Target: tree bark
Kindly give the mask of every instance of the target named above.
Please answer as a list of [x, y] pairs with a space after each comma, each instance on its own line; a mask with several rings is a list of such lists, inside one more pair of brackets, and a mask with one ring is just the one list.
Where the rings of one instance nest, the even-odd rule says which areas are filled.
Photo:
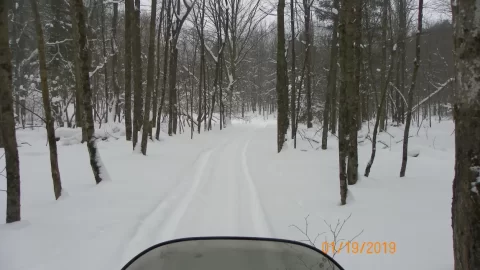
[[155, 56], [155, 37], [156, 15], [156, 8], [157, 0], [152, 0], [151, 5], [150, 33], [149, 36], [148, 60], [147, 75], [147, 86], [145, 98], [145, 108], [143, 128], [141, 146], [141, 151], [143, 155], [146, 155], [148, 138], [151, 123], [150, 122], [150, 114], [151, 96], [153, 91], [154, 83]]
[[93, 110], [91, 101], [92, 97], [92, 92], [90, 86], [89, 66], [88, 63], [89, 53], [86, 34], [86, 20], [87, 18], [84, 9], [83, 0], [73, 0], [76, 13], [75, 12], [76, 22], [78, 24], [79, 48], [79, 58], [82, 78], [81, 79], [83, 91], [83, 97], [87, 140], [87, 147], [89, 152], [90, 162], [96, 183], [98, 184], [102, 181], [101, 168], [102, 165], [98, 151], [94, 134], [95, 129], [94, 124]]
[[62, 187], [59, 169], [58, 166], [58, 160], [56, 140], [55, 135], [54, 120], [51, 112], [50, 95], [48, 86], [47, 63], [46, 65], [45, 46], [43, 31], [37, 4], [37, 0], [31, 0], [32, 9], [34, 14], [36, 31], [37, 37], [40, 72], [43, 104], [46, 123], [47, 137], [49, 146], [50, 158], [50, 164], [54, 190], [55, 199], [58, 199], [62, 194]]
[[176, 82], [177, 62], [178, 50], [175, 43], [171, 39], [170, 43], [170, 47], [169, 76], [169, 118], [168, 135], [171, 136], [176, 133], [177, 129], [176, 122], [177, 124], [177, 110], [176, 105], [177, 107], [176, 98]]
[[353, 59], [348, 59], [347, 66], [347, 76], [352, 85], [347, 89], [348, 101], [348, 119], [349, 123], [348, 140], [348, 155], [347, 174], [348, 184], [353, 185], [357, 183], [358, 179], [358, 140], [359, 120], [361, 117], [359, 113], [360, 93], [360, 71], [362, 60], [362, 51], [361, 47], [362, 41], [361, 29], [362, 17], [362, 10], [363, 0], [356, 0], [353, 5], [354, 10], [350, 22], [351, 26], [347, 28], [347, 35], [351, 35], [355, 38], [352, 43], [348, 48], [353, 51], [348, 54], [353, 56]]
[[455, 101], [454, 108], [455, 130], [455, 174], [453, 184], [452, 219], [454, 259], [454, 270], [472, 270], [480, 268], [480, 197], [479, 193], [480, 185], [480, 39], [479, 35], [480, 27], [479, 1], [468, 0], [452, 1], [454, 34], [455, 77]]
[[128, 141], [132, 140], [132, 113], [131, 109], [132, 103], [132, 47], [132, 27], [134, 3], [133, 0], [125, 0], [125, 58], [124, 67], [125, 65], [125, 77], [124, 81], [125, 85], [125, 112], [126, 140]]
[[160, 105], [158, 112], [157, 119], [156, 139], [159, 140], [160, 132], [160, 119], [164, 104], [166, 89], [167, 91], [167, 84], [169, 61], [171, 61], [169, 54], [170, 47], [169, 46], [170, 42], [172, 22], [171, 15], [171, 8], [172, 0], [167, 0], [167, 5], [166, 16], [167, 28], [165, 32], [165, 37], [164, 60], [164, 64], [163, 69], [164, 71], [162, 81], [162, 91]]
[[156, 125], [157, 119], [158, 101], [158, 97], [160, 89], [160, 72], [161, 68], [160, 67], [161, 49], [160, 42], [162, 23], [163, 23], [165, 7], [165, 1], [162, 1], [160, 16], [157, 33], [157, 56], [156, 71], [157, 69], [156, 76], [155, 90], [154, 92], [152, 108], [152, 127], [156, 127], [160, 128], [159, 125]]
[[[338, 38], [337, 34], [338, 32], [338, 14], [333, 14], [333, 23], [332, 38], [330, 52], [330, 59], [328, 75], [327, 80], [327, 87], [325, 93], [325, 104], [323, 116], [322, 142], [321, 146], [323, 150], [327, 150], [328, 139], [328, 135], [331, 112], [333, 104], [332, 103], [332, 97], [335, 92], [336, 84], [337, 67], [338, 53], [338, 46], [337, 48]], [[334, 0], [333, 6], [338, 12], [338, 0]]]
[[0, 133], [4, 147], [7, 179], [7, 196], [6, 223], [10, 223], [20, 221], [21, 217], [20, 177], [19, 160], [16, 137], [15, 128], [14, 109], [12, 91], [12, 67], [11, 60], [12, 58], [9, 46], [8, 19], [8, 9], [6, 1], [0, 1]]
[[[205, 118], [205, 127], [206, 125], [206, 115], [203, 115], [202, 102], [202, 93], [206, 93], [205, 84], [206, 69], [205, 48], [204, 28], [205, 8], [205, 0], [202, 0], [202, 6], [200, 18], [200, 23], [199, 36], [201, 44], [200, 53], [200, 76], [199, 81], [198, 104], [198, 114], [197, 118], [198, 128], [198, 135], [201, 131], [201, 126], [202, 118]], [[202, 83], [203, 85], [203, 92], [202, 89]], [[203, 105], [206, 107], [206, 104]]]
[[[405, 86], [405, 76], [406, 56], [405, 41], [407, 33], [406, 34], [407, 28], [406, 24], [407, 16], [406, 5], [405, 0], [399, 0], [399, 25], [400, 23], [399, 30], [399, 42], [398, 42], [400, 61], [400, 76], [399, 89], [402, 94], [404, 94]], [[406, 121], [404, 115], [405, 107], [403, 102], [400, 102], [401, 105], [399, 114], [400, 118], [399, 120], [403, 123]]]
[[[76, 126], [82, 128], [82, 143], [87, 140], [86, 133], [85, 121], [84, 117], [83, 98], [83, 88], [81, 80], [82, 80], [81, 66], [79, 60], [78, 61], [79, 50], [78, 46], [73, 46], [74, 58], [75, 85], [75, 99], [76, 97], [75, 112]], [[72, 27], [72, 31], [73, 31], [72, 35], [74, 44], [78, 44], [79, 40], [78, 33], [78, 26], [76, 22], [75, 16], [76, 12], [72, 1], [71, 3], [70, 10]]]
[[312, 122], [313, 118], [312, 113], [312, 92], [311, 88], [312, 88], [311, 84], [312, 78], [311, 80], [312, 74], [311, 61], [312, 55], [311, 50], [312, 52], [311, 31], [311, 14], [310, 10], [312, 3], [313, 5], [313, 0], [303, 0], [304, 11], [305, 29], [305, 43], [306, 49], [305, 51], [306, 55], [305, 59], [306, 63], [305, 62], [306, 74], [306, 80], [305, 84], [306, 88], [306, 97], [307, 105], [306, 109], [307, 117], [307, 128], [312, 128], [313, 126]]
[[118, 3], [114, 1], [113, 6], [112, 31], [111, 47], [113, 56], [112, 57], [112, 83], [114, 95], [114, 98], [112, 106], [113, 119], [115, 122], [116, 118], [118, 122], [121, 122], [120, 117], [119, 101], [120, 97], [120, 90], [117, 78], [118, 77], [117, 66], [118, 57], [117, 38], [117, 34], [118, 12]]
[[402, 163], [400, 173], [400, 177], [404, 177], [405, 175], [407, 160], [409, 132], [412, 117], [413, 95], [415, 90], [416, 82], [418, 71], [420, 64], [420, 56], [421, 56], [420, 52], [422, 28], [423, 10], [423, 0], [419, 0], [418, 25], [416, 36], [416, 53], [413, 65], [414, 65], [412, 80], [408, 93], [408, 97], [407, 114], [405, 127], [404, 134], [403, 146]]
[[[390, 5], [390, 0], [383, 0], [382, 9], [382, 47], [381, 70], [380, 74], [381, 78], [381, 85], [383, 85], [386, 78], [385, 78], [387, 66], [387, 37], [388, 7], [389, 3]], [[384, 131], [386, 129], [385, 125], [386, 111], [385, 109], [381, 111], [380, 118], [380, 131]], [[374, 94], [378, 96], [377, 92]]]
[[110, 106], [109, 100], [108, 81], [108, 65], [106, 64], [107, 58], [107, 52], [105, 38], [105, 6], [104, 2], [102, 0], [101, 7], [101, 25], [102, 45], [102, 49], [104, 61], [103, 72], [104, 70], [104, 95], [105, 103], [104, 101], [105, 107], [104, 122], [107, 123], [108, 121], [109, 108]]
[[141, 40], [140, 17], [140, 0], [135, 0], [135, 6], [133, 12], [133, 18], [132, 30], [133, 40], [132, 44], [133, 62], [133, 74], [134, 88], [133, 129], [132, 139], [133, 149], [135, 149], [137, 145], [138, 139], [138, 133], [142, 127], [143, 113], [143, 102], [142, 71], [141, 46]]
[[377, 108], [376, 120], [375, 123], [373, 132], [372, 145], [372, 150], [370, 159], [366, 167], [366, 169], [364, 175], [366, 177], [368, 177], [375, 158], [376, 152], [377, 135], [381, 118], [381, 113], [384, 109], [385, 102], [386, 98], [386, 94], [388, 89], [388, 84], [390, 83], [390, 79], [392, 75], [393, 71], [395, 55], [395, 50], [396, 49], [392, 50], [390, 67], [389, 68], [386, 80], [384, 82], [382, 89], [380, 101], [380, 104]]
[[284, 18], [285, 0], [279, 0], [277, 12], [277, 52], [276, 56], [277, 60], [276, 82], [277, 100], [277, 152], [280, 153], [283, 147], [288, 127], [288, 82], [287, 63], [285, 53], [285, 27]]
[[296, 111], [295, 106], [296, 84], [296, 72], [295, 68], [296, 60], [295, 43], [296, 39], [295, 34], [295, 0], [290, 0], [290, 10], [291, 12], [290, 21], [292, 40], [291, 50], [292, 54], [291, 75], [291, 101], [290, 105], [291, 115], [291, 121], [292, 125], [291, 132], [291, 138], [295, 140], [296, 128]]
[[349, 127], [350, 123], [349, 118], [351, 102], [347, 95], [352, 92], [354, 79], [354, 60], [353, 41], [355, 28], [354, 27], [354, 6], [355, 0], [342, 0], [341, 5], [339, 30], [340, 36], [340, 58], [341, 84], [339, 96], [339, 128], [338, 132], [339, 142], [339, 170], [340, 186], [341, 204], [345, 205], [348, 191], [346, 158], [348, 154], [349, 147], [349, 141], [346, 139], [349, 134]]

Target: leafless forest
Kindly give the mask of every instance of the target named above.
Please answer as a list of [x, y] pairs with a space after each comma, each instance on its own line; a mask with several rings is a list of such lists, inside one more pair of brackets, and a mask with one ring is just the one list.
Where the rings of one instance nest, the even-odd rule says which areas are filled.
[[[210, 131], [213, 125], [228, 129], [232, 118], [245, 118], [250, 111], [262, 115], [274, 114], [278, 121], [277, 144], [280, 153], [286, 140], [297, 140], [298, 127], [322, 126], [322, 149], [328, 149], [327, 137], [334, 135], [339, 139], [339, 180], [342, 204], [346, 204], [348, 185], [355, 185], [360, 176], [368, 177], [375, 159], [378, 132], [387, 132], [391, 126], [404, 126], [403, 159], [397, 173], [403, 178], [407, 169], [409, 129], [456, 117], [457, 159], [454, 187], [453, 221], [456, 269], [477, 269], [480, 265], [480, 207], [480, 197], [470, 192], [470, 182], [479, 184], [477, 170], [473, 176], [469, 169], [480, 167], [480, 135], [479, 58], [479, 0], [442, 1], [384, 0], [217, 0], [0, 0], [0, 144], [5, 150], [8, 205], [7, 222], [20, 221], [20, 178], [15, 130], [42, 127], [47, 128], [52, 172], [56, 198], [61, 196], [62, 188], [57, 159], [55, 131], [56, 127], [81, 128], [96, 183], [102, 182], [102, 165], [99, 158], [94, 130], [105, 125], [124, 125], [127, 140], [144, 155], [148, 154], [147, 142], [159, 139], [161, 127], [170, 137], [180, 133], [196, 134]], [[372, 153], [366, 169], [358, 164], [357, 133], [367, 122], [371, 131]]]

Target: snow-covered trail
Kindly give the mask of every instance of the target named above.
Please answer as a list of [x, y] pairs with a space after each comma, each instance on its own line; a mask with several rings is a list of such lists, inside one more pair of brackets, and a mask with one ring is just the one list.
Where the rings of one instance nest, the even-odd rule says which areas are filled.
[[219, 235], [230, 236], [274, 236], [268, 217], [265, 213], [260, 195], [257, 190], [255, 182], [250, 173], [247, 161], [247, 152], [251, 140], [255, 139], [258, 128], [263, 128], [252, 125], [246, 125], [241, 127], [235, 127], [236, 131], [229, 134], [229, 136], [212, 147], [205, 149], [197, 158], [190, 168], [183, 171], [176, 176], [178, 183], [141, 223], [126, 248], [123, 258], [123, 262], [127, 261], [140, 251], [156, 243], [182, 237], [207, 236]]
[[[451, 225], [451, 185], [453, 177], [454, 151], [453, 122], [447, 121], [413, 132], [409, 148], [422, 150], [419, 157], [410, 159], [406, 178], [399, 178], [397, 174], [401, 158], [402, 145], [394, 142], [404, 137], [401, 127], [390, 127], [390, 134], [380, 134], [380, 139], [389, 144], [388, 148], [379, 148], [371, 177], [362, 179], [354, 186], [349, 186], [349, 204], [339, 207], [338, 162], [337, 142], [335, 136], [329, 137], [329, 148], [324, 151], [299, 138], [296, 150], [289, 140], [281, 154], [276, 153], [276, 124], [274, 118], [256, 117], [249, 124], [239, 119], [220, 132], [217, 125], [213, 131], [195, 135], [191, 141], [189, 132], [170, 137], [162, 132], [161, 141], [149, 143], [147, 156], [132, 152], [131, 145], [120, 133], [108, 140], [99, 142], [99, 151], [112, 180], [96, 186], [93, 180], [86, 148], [66, 135], [77, 131], [69, 129], [58, 149], [63, 186], [69, 194], [58, 201], [54, 200], [48, 155], [44, 129], [17, 131], [20, 140], [31, 144], [19, 148], [22, 180], [22, 221], [14, 224], [0, 224], [0, 270], [120, 269], [135, 255], [154, 244], [179, 237], [225, 235], [274, 237], [301, 241], [306, 238], [294, 225], [304, 230], [308, 225], [308, 236], [314, 238], [319, 235], [317, 246], [333, 239], [327, 223], [334, 225], [352, 215], [340, 234], [341, 239], [350, 239], [362, 232], [355, 241], [362, 242], [395, 244], [394, 252], [374, 254], [337, 254], [335, 259], [347, 269], [453, 269]], [[359, 163], [362, 171], [370, 156], [371, 145], [367, 142], [359, 145]], [[303, 129], [313, 138], [317, 132], [317, 128], [309, 130]], [[0, 215], [6, 205], [0, 199]]]

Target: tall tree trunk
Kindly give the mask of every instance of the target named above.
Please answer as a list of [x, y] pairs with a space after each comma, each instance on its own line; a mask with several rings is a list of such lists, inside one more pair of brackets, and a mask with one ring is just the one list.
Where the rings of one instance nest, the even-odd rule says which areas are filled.
[[221, 61], [223, 54], [223, 49], [225, 45], [226, 44], [222, 42], [220, 33], [217, 38], [218, 38], [218, 43], [222, 43], [222, 44], [222, 46], [219, 54], [217, 59], [218, 59], [215, 66], [215, 71], [214, 86], [214, 91], [212, 95], [210, 111], [210, 114], [208, 124], [208, 130], [212, 130], [212, 121], [215, 105], [216, 100], [216, 96], [218, 92], [219, 86], [219, 81], [221, 80], [220, 75], [220, 69]]
[[79, 46], [79, 53], [78, 61], [80, 62], [81, 70], [81, 79], [83, 91], [83, 101], [85, 117], [85, 122], [87, 134], [87, 147], [89, 152], [90, 162], [96, 183], [99, 184], [102, 180], [101, 169], [102, 163], [99, 156], [94, 135], [95, 130], [92, 103], [91, 104], [92, 96], [92, 92], [90, 87], [89, 68], [88, 62], [89, 54], [89, 49], [87, 45], [87, 35], [86, 22], [87, 18], [84, 9], [83, 0], [72, 0], [76, 11], [76, 22], [78, 26]]
[[62, 194], [62, 187], [58, 163], [57, 148], [55, 135], [54, 120], [51, 112], [50, 95], [48, 85], [47, 67], [45, 53], [45, 45], [43, 31], [37, 4], [37, 0], [31, 0], [32, 9], [34, 14], [36, 31], [37, 37], [40, 72], [43, 104], [46, 123], [47, 136], [49, 147], [51, 172], [53, 183], [55, 199], [58, 199]]
[[[221, 64], [219, 65], [220, 69], [219, 71], [220, 73], [219, 77], [220, 79], [218, 84], [219, 84], [219, 108], [220, 120], [219, 118], [220, 130], [224, 129], [223, 128], [223, 116], [224, 118], [223, 111], [223, 90], [222, 86], [223, 70], [223, 66], [225, 65], [225, 61], [223, 57], [222, 56], [219, 60]], [[227, 14], [227, 19], [228, 17], [228, 12]]]
[[350, 49], [353, 52], [348, 55], [354, 55], [353, 60], [348, 58], [347, 67], [347, 75], [352, 84], [347, 91], [349, 107], [348, 119], [349, 123], [348, 139], [348, 154], [347, 177], [349, 185], [355, 185], [358, 179], [358, 141], [357, 141], [359, 126], [359, 119], [361, 121], [361, 117], [359, 113], [360, 93], [360, 71], [362, 60], [361, 48], [362, 40], [362, 10], [363, 0], [356, 0], [353, 7], [354, 9], [350, 22], [351, 26], [347, 25], [347, 35], [352, 35], [354, 40]]
[[169, 80], [169, 118], [168, 135], [171, 136], [176, 133], [177, 129], [176, 122], [177, 124], [177, 110], [176, 105], [177, 107], [176, 98], [176, 80], [177, 62], [178, 50], [176, 47], [176, 42], [174, 43], [171, 39], [170, 49]]
[[285, 53], [285, 27], [284, 18], [285, 0], [279, 0], [277, 12], [277, 52], [276, 56], [277, 60], [276, 75], [277, 107], [277, 152], [280, 153], [283, 147], [288, 127], [288, 71]]
[[312, 120], [313, 120], [312, 111], [312, 92], [311, 87], [312, 89], [311, 83], [312, 71], [311, 64], [312, 52], [311, 54], [312, 49], [311, 34], [312, 34], [311, 27], [311, 14], [310, 10], [312, 3], [313, 5], [313, 0], [303, 0], [304, 9], [305, 17], [304, 16], [305, 24], [305, 44], [306, 48], [305, 52], [307, 56], [305, 57], [306, 79], [305, 85], [306, 87], [306, 96], [307, 106], [306, 110], [307, 116], [307, 128], [313, 127]]
[[133, 142], [133, 149], [135, 149], [137, 145], [138, 139], [138, 133], [142, 127], [143, 113], [143, 102], [142, 71], [141, 46], [141, 40], [140, 17], [140, 0], [135, 0], [135, 6], [133, 11], [134, 17], [132, 26], [133, 44], [132, 48], [133, 58], [133, 68], [134, 74], [133, 78], [134, 84], [134, 106], [132, 144]]
[[152, 0], [151, 5], [150, 33], [149, 36], [148, 60], [147, 75], [147, 86], [145, 98], [145, 108], [143, 128], [141, 146], [141, 151], [143, 155], [146, 155], [148, 138], [151, 123], [150, 122], [150, 114], [151, 96], [153, 91], [154, 83], [155, 56], [155, 37], [156, 15], [156, 10], [157, 0]]
[[15, 1], [15, 6], [11, 8], [13, 11], [13, 15], [12, 36], [16, 48], [14, 52], [15, 59], [13, 87], [16, 100], [16, 113], [18, 117], [17, 121], [21, 124], [23, 129], [25, 129], [26, 119], [26, 97], [27, 93], [26, 88], [26, 84], [23, 70], [24, 70], [22, 61], [25, 59], [24, 53], [26, 45], [26, 38], [27, 36], [23, 28], [25, 23], [25, 12], [23, 11], [24, 5], [24, 1]]
[[156, 76], [155, 90], [154, 92], [152, 108], [152, 127], [157, 127], [158, 130], [161, 127], [158, 125], [156, 125], [157, 119], [158, 101], [158, 97], [160, 89], [160, 70], [161, 70], [160, 66], [161, 50], [160, 41], [162, 24], [164, 19], [165, 5], [166, 1], [162, 1], [160, 16], [157, 33], [157, 56], [156, 71], [157, 69]]
[[172, 25], [171, 12], [171, 8], [172, 0], [167, 0], [167, 5], [166, 16], [167, 28], [165, 32], [165, 41], [164, 56], [164, 60], [162, 84], [162, 91], [160, 105], [158, 112], [157, 119], [157, 126], [155, 139], [159, 140], [160, 132], [160, 119], [164, 104], [166, 89], [167, 91], [167, 84], [169, 61], [171, 61], [169, 54], [170, 49], [169, 44], [170, 46], [171, 29]]
[[0, 3], [0, 134], [4, 146], [7, 180], [7, 196], [6, 223], [10, 223], [20, 221], [21, 217], [20, 192], [20, 179], [19, 160], [15, 130], [14, 109], [12, 91], [12, 67], [11, 60], [12, 58], [9, 46], [8, 19], [8, 9], [6, 1], [1, 0]]
[[[383, 85], [385, 80], [387, 62], [387, 38], [388, 6], [391, 2], [388, 0], [383, 0], [382, 7], [382, 47], [381, 70], [380, 74], [381, 78], [381, 85]], [[381, 111], [380, 118], [380, 131], [384, 131], [386, 129], [385, 125], [386, 111], [385, 109]], [[377, 92], [376, 95], [378, 96]]]
[[455, 174], [453, 184], [452, 221], [453, 234], [454, 266], [455, 270], [471, 270], [480, 268], [480, 197], [479, 193], [480, 187], [480, 77], [480, 40], [479, 36], [480, 26], [479, 1], [466, 0], [456, 1], [452, 0], [454, 35], [455, 61], [456, 74], [454, 115], [455, 123]]
[[[321, 146], [323, 150], [327, 150], [328, 136], [329, 127], [330, 119], [330, 113], [334, 104], [332, 104], [332, 97], [335, 92], [336, 84], [337, 67], [338, 53], [338, 46], [337, 48], [338, 38], [337, 34], [338, 32], [338, 14], [334, 14], [333, 23], [332, 38], [330, 52], [330, 59], [328, 75], [327, 80], [327, 87], [325, 91], [325, 104], [323, 116], [322, 142]], [[333, 6], [338, 11], [338, 0], [334, 0]]]
[[340, 186], [341, 204], [345, 205], [348, 191], [346, 159], [348, 154], [349, 147], [348, 146], [349, 142], [347, 138], [349, 134], [349, 127], [350, 123], [349, 118], [352, 101], [346, 96], [351, 93], [352, 93], [354, 80], [354, 51], [353, 49], [355, 29], [354, 24], [354, 6], [355, 0], [342, 0], [341, 5], [339, 29], [340, 39], [340, 58], [341, 82], [339, 97], [339, 129], [338, 133], [339, 141], [339, 174]]
[[[75, 112], [76, 126], [82, 128], [82, 143], [87, 140], [86, 131], [85, 121], [84, 116], [83, 97], [83, 93], [82, 76], [80, 63], [78, 60], [79, 50], [78, 46], [73, 46], [74, 60], [75, 84], [75, 102], [76, 100], [75, 108]], [[70, 9], [72, 28], [73, 33], [72, 34], [74, 44], [78, 44], [79, 40], [78, 33], [78, 26], [75, 17], [76, 11], [73, 5], [73, 2], [71, 2]]]
[[[202, 6], [200, 18], [200, 25], [199, 36], [201, 44], [200, 53], [200, 71], [199, 80], [198, 103], [198, 114], [197, 118], [198, 126], [198, 132], [200, 135], [202, 118], [206, 119], [206, 115], [203, 115], [202, 104], [202, 93], [206, 93], [205, 84], [206, 69], [205, 48], [204, 28], [205, 6], [205, 0], [202, 0]], [[203, 85], [203, 92], [202, 89], [202, 83]], [[203, 105], [206, 107], [206, 104]], [[206, 127], [206, 120], [205, 125]]]
[[333, 0], [333, 6], [338, 13], [334, 18], [334, 31], [336, 31], [336, 36], [334, 37], [337, 40], [334, 44], [338, 47], [334, 48], [337, 50], [335, 62], [332, 67], [329, 76], [332, 76], [331, 80], [331, 89], [330, 87], [331, 95], [331, 104], [330, 130], [332, 134], [337, 134], [338, 116], [338, 107], [339, 90], [337, 86], [338, 81], [337, 76], [338, 68], [340, 63], [336, 61], [339, 57], [338, 53], [340, 44], [338, 44], [339, 30], [340, 21], [341, 19], [339, 15], [341, 11], [340, 8], [340, 0]]
[[[406, 58], [406, 54], [405, 43], [407, 27], [406, 23], [407, 17], [406, 5], [405, 0], [396, 0], [399, 1], [399, 23], [400, 24], [399, 29], [399, 41], [398, 45], [399, 49], [400, 65], [400, 76], [399, 89], [402, 94], [404, 94], [405, 88], [405, 78]], [[399, 115], [400, 119], [399, 119], [403, 124], [405, 121], [404, 113], [405, 111], [405, 107], [404, 102], [400, 102], [401, 106], [400, 107]]]
[[291, 101], [290, 105], [291, 115], [291, 121], [292, 125], [291, 132], [291, 138], [295, 140], [296, 128], [296, 109], [295, 105], [296, 85], [296, 72], [295, 68], [296, 60], [295, 43], [296, 39], [295, 32], [295, 0], [290, 0], [290, 8], [291, 14], [290, 19], [291, 33], [292, 37], [291, 44], [292, 57], [291, 72]]
[[101, 7], [101, 27], [102, 43], [103, 61], [105, 63], [103, 67], [104, 75], [104, 87], [105, 109], [104, 120], [106, 124], [108, 122], [109, 108], [110, 106], [109, 101], [108, 80], [108, 65], [106, 64], [107, 60], [107, 54], [105, 38], [105, 12], [104, 3], [102, 0]]
[[412, 80], [408, 94], [407, 114], [405, 128], [404, 133], [403, 146], [402, 163], [400, 173], [400, 177], [404, 177], [406, 169], [408, 153], [408, 147], [409, 131], [411, 123], [412, 115], [413, 97], [415, 89], [417, 76], [420, 63], [420, 52], [422, 28], [423, 10], [423, 0], [419, 0], [418, 17], [418, 27], [416, 35], [416, 53], [413, 65], [414, 65]]
[[370, 159], [366, 167], [366, 169], [364, 175], [366, 177], [368, 177], [376, 155], [376, 151], [377, 135], [381, 118], [381, 113], [384, 109], [384, 105], [386, 101], [386, 96], [388, 88], [388, 84], [390, 83], [390, 79], [392, 75], [394, 65], [395, 53], [395, 49], [393, 49], [392, 52], [390, 65], [386, 80], [383, 83], [380, 101], [380, 104], [377, 108], [376, 120], [375, 123], [373, 132], [372, 145], [372, 150]]
[[114, 98], [112, 106], [113, 120], [120, 122], [120, 113], [119, 104], [120, 94], [120, 90], [117, 78], [118, 77], [117, 66], [118, 57], [117, 38], [117, 34], [118, 12], [118, 3], [114, 1], [113, 6], [112, 31], [111, 47], [113, 56], [112, 57], [112, 83], [114, 95]]
[[131, 108], [132, 104], [132, 44], [132, 23], [134, 23], [133, 16], [134, 3], [133, 0], [125, 0], [125, 57], [125, 64], [124, 62], [125, 70], [125, 77], [124, 81], [125, 85], [125, 111], [124, 109], [125, 116], [126, 136], [126, 140], [128, 141], [132, 140], [132, 112]]

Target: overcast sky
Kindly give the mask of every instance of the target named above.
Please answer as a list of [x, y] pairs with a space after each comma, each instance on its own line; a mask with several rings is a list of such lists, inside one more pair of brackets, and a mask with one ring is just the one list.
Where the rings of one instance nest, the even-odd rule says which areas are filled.
[[[424, 0], [424, 21], [433, 21], [446, 19], [450, 20], [451, 18], [449, 7], [450, 0]], [[141, 0], [141, 4], [143, 9], [149, 10], [151, 5], [151, 0]], [[266, 4], [271, 3], [277, 4], [278, 0], [263, 0]], [[276, 20], [275, 16], [268, 16], [265, 20], [272, 21]], [[414, 1], [416, 6], [418, 6], [419, 0], [411, 0]], [[157, 0], [159, 6], [162, 0]], [[392, 1], [398, 1], [394, 0]], [[285, 0], [288, 1], [290, 0]]]

